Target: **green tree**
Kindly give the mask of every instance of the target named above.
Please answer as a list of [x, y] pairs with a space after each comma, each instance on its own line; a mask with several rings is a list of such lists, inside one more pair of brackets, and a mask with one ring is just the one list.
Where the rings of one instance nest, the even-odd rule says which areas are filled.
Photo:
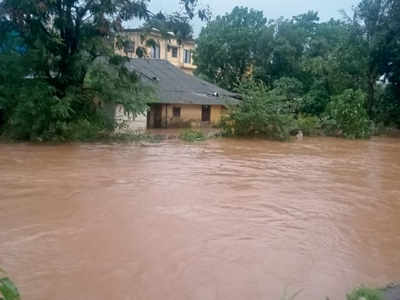
[[290, 20], [280, 19], [276, 22], [276, 27], [275, 44], [272, 59], [272, 73], [273, 78], [278, 79], [283, 76], [291, 77], [295, 77], [301, 80], [303, 76], [301, 68], [301, 59], [307, 48], [309, 48], [317, 27], [317, 23], [319, 20], [318, 13], [311, 11], [307, 13], [294, 17]]
[[[147, 7], [149, 0], [3, 0], [0, 4], [0, 45], [6, 44], [8, 38], [3, 29], [12, 28], [20, 40], [24, 51], [13, 47], [3, 48], [0, 54], [0, 111], [6, 123], [2, 129], [16, 139], [51, 139], [57, 137], [65, 138], [65, 133], [77, 124], [93, 124], [96, 128], [112, 129], [112, 115], [104, 113], [104, 106], [113, 103], [121, 103], [129, 113], [136, 114], [145, 110], [146, 94], [138, 91], [141, 89], [137, 76], [126, 68], [124, 59], [117, 59], [114, 54], [114, 43], [123, 28], [123, 23], [133, 18], [146, 19], [151, 15]], [[198, 4], [197, 0], [180, 0], [187, 14], [193, 15]], [[103, 70], [94, 76], [92, 70], [94, 62], [102, 57]]]
[[189, 40], [193, 38], [193, 28], [190, 23], [190, 19], [188, 16], [177, 13], [167, 16], [160, 12], [147, 20], [143, 27], [148, 30], [152, 30], [154, 28], [160, 31], [163, 36], [167, 37], [171, 37], [172, 32], [176, 38], [180, 41], [185, 40]]
[[306, 94], [304, 95], [301, 111], [304, 113], [320, 116], [324, 111], [332, 96], [340, 94], [347, 89], [364, 89], [366, 80], [367, 61], [365, 57], [365, 52], [360, 39], [353, 36], [352, 26], [342, 21], [337, 21], [333, 19], [327, 22], [319, 23], [316, 28], [315, 32], [301, 59], [302, 76], [301, 79], [305, 87]]
[[231, 90], [248, 74], [254, 62], [255, 46], [255, 42], [263, 31], [267, 21], [262, 12], [242, 7], [235, 7], [232, 12], [223, 16], [219, 16], [214, 20], [210, 22], [203, 28], [197, 41], [197, 47], [195, 55], [195, 62], [198, 66], [197, 73], [203, 75], [211, 81]]
[[[400, 28], [399, 25], [397, 10], [399, 5], [397, 0], [362, 0], [356, 8], [354, 19], [354, 25], [356, 28], [356, 35], [364, 37], [364, 46], [366, 50], [366, 56], [368, 60], [367, 79], [367, 89], [368, 95], [367, 108], [370, 116], [374, 117], [374, 111], [376, 108], [376, 87], [378, 79], [386, 72], [390, 73], [386, 66], [393, 64], [393, 57], [390, 57], [390, 53], [394, 54], [390, 48], [398, 43], [400, 33], [395, 31]], [[399, 45], [395, 48], [399, 49]]]

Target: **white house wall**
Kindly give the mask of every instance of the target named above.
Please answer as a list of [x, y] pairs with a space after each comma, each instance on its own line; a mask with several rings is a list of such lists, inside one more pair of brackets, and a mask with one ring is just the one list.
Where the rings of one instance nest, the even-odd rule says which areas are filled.
[[119, 125], [118, 131], [122, 132], [137, 131], [142, 131], [146, 130], [147, 126], [147, 113], [143, 113], [138, 115], [134, 118], [132, 114], [126, 113], [122, 105], [117, 105], [115, 109], [115, 120], [116, 120], [118, 125]]

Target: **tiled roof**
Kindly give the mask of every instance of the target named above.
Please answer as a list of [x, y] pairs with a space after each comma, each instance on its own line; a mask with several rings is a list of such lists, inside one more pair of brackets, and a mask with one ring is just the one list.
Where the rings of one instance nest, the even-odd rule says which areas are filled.
[[236, 105], [240, 100], [234, 99], [235, 94], [220, 88], [197, 77], [187, 74], [167, 61], [166, 60], [133, 58], [127, 64], [127, 69], [136, 71], [145, 84], [150, 84], [155, 90], [159, 103], [184, 104], [217, 105]]

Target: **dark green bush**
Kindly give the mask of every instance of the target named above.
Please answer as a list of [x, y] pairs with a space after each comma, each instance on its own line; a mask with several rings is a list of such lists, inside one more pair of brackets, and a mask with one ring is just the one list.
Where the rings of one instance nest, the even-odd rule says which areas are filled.
[[389, 85], [385, 86], [378, 86], [376, 93], [376, 100], [373, 110], [374, 122], [383, 124], [384, 126], [393, 127], [400, 127], [400, 97], [396, 93], [396, 91], [393, 85]]
[[7, 122], [4, 124], [3, 135], [11, 139], [17, 140], [46, 141], [85, 140], [96, 138], [99, 133], [107, 130], [112, 131], [114, 121], [105, 114], [103, 110], [92, 101], [88, 100], [83, 93], [70, 90], [62, 99], [58, 98], [53, 88], [44, 82], [33, 79], [27, 79], [21, 82], [20, 88], [7, 96], [4, 101], [8, 105], [7, 109], [8, 117]]
[[291, 111], [290, 106], [285, 95], [277, 95], [276, 90], [269, 91], [263, 83], [250, 82], [246, 82], [238, 89], [242, 95], [243, 99], [237, 107], [232, 108], [229, 117], [223, 121], [223, 130], [225, 135], [242, 136], [256, 136], [269, 138], [279, 140], [285, 140], [289, 139], [291, 130], [296, 127], [294, 115]]
[[347, 138], [357, 139], [360, 138], [369, 138], [371, 135], [371, 122], [365, 108], [366, 95], [360, 90], [347, 89], [341, 94], [332, 98], [331, 102], [327, 106], [326, 116], [324, 124], [328, 134], [332, 134], [341, 135]]

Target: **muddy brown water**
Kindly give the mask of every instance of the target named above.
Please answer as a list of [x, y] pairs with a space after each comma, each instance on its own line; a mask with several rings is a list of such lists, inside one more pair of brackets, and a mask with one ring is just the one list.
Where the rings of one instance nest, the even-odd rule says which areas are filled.
[[20, 288], [24, 300], [68, 300], [137, 299], [144, 300], [281, 299], [285, 291], [289, 294], [302, 290], [297, 299], [344, 299], [345, 292], [362, 283], [377, 286], [400, 280], [400, 139], [378, 138], [368, 141], [350, 141], [326, 138], [317, 138], [291, 143], [220, 139], [189, 145], [174, 141], [148, 147], [129, 145], [0, 145], [0, 266], [8, 271]]

